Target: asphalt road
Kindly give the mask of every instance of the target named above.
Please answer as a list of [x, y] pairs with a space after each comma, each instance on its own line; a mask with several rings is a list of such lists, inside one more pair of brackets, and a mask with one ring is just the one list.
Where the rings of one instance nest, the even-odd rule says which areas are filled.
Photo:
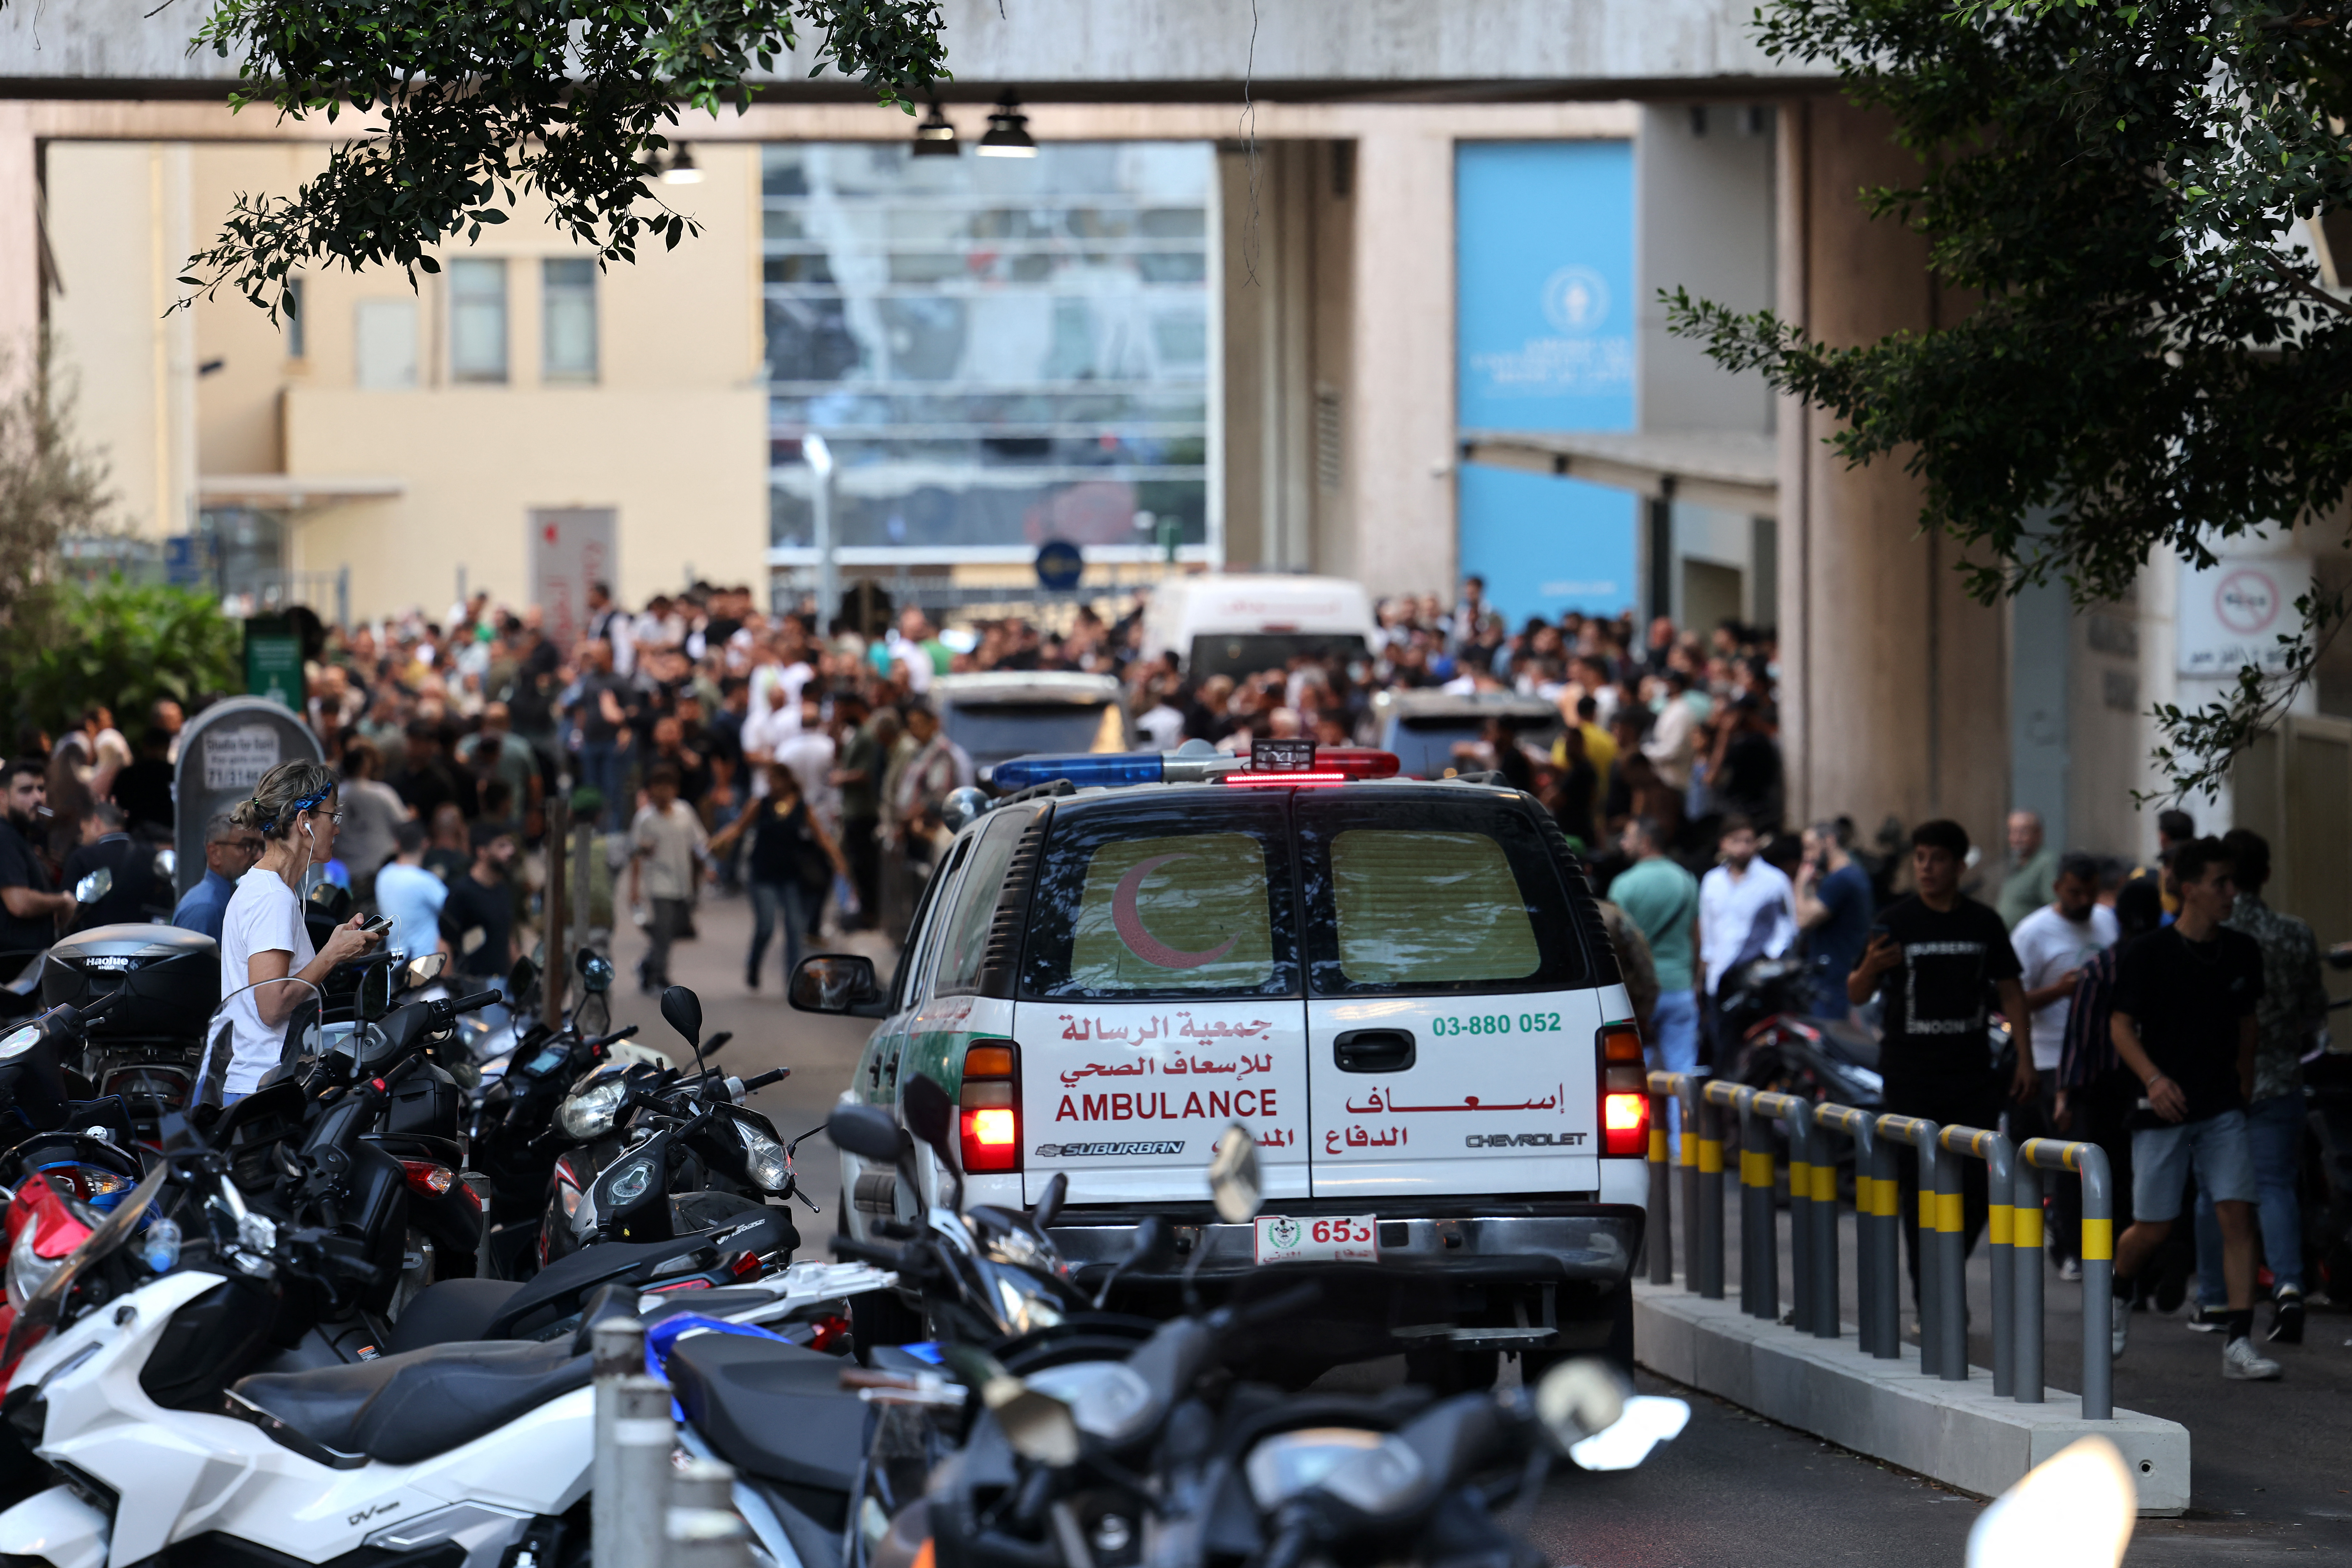
[[[1562, 1475], [1550, 1483], [1533, 1520], [1532, 1535], [1560, 1568], [1803, 1568], [1839, 1563], [1957, 1568], [1982, 1501], [1643, 1373], [1645, 1390], [1683, 1395], [1694, 1407], [1690, 1427], [1640, 1470], [1622, 1476]], [[2271, 1348], [2288, 1368], [2278, 1384], [2224, 1384], [2219, 1374], [2220, 1345], [2171, 1319], [2141, 1313], [2115, 1381], [2117, 1404], [2184, 1422], [2193, 1433], [2193, 1510], [2181, 1521], [2142, 1521], [2126, 1562], [2134, 1568], [2352, 1558], [2352, 1313], [2315, 1310], [2305, 1346]], [[822, 1124], [852, 1072], [869, 1023], [794, 1013], [783, 1001], [774, 951], [761, 989], [747, 990], [742, 969], [751, 920], [743, 900], [707, 898], [698, 917], [701, 936], [673, 950], [673, 979], [697, 990], [709, 1032], [736, 1031], [719, 1060], [740, 1075], [790, 1066], [794, 1074], [754, 1099], [787, 1138]], [[2053, 1388], [2078, 1387], [2080, 1290], [2052, 1273], [2046, 1278], [2048, 1381]], [[641, 1038], [681, 1056], [684, 1047], [633, 980], [642, 941], [632, 928], [618, 936], [614, 1021], [641, 1023]], [[810, 1258], [835, 1224], [839, 1174], [831, 1146], [821, 1134], [800, 1146], [796, 1169], [824, 1213], [797, 1212]], [[1974, 1322], [1990, 1325], [1990, 1270], [1980, 1255], [1969, 1272]], [[1398, 1376], [1401, 1362], [1335, 1372], [1329, 1381], [1361, 1385]], [[887, 970], [887, 952], [866, 938], [831, 946], [870, 953]], [[1989, 1368], [1990, 1338], [1971, 1339], [1972, 1359]], [[1851, 1291], [1851, 1218], [1843, 1252]]]

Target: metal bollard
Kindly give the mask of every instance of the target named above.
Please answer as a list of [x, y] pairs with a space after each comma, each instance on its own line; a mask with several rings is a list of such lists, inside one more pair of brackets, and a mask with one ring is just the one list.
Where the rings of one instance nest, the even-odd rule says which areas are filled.
[[[2085, 1419], [2113, 1419], [2113, 1372], [2111, 1331], [2115, 1196], [2105, 1152], [2095, 1143], [2034, 1139], [2017, 1148], [2018, 1170], [2074, 1171], [2081, 1178], [2084, 1195], [2083, 1238], [2083, 1370], [2082, 1413]], [[2034, 1275], [2030, 1295], [2036, 1313], [2027, 1331], [2032, 1342], [2030, 1366], [2021, 1374], [2016, 1398], [2024, 1403], [2042, 1403], [2040, 1294], [2039, 1258], [2026, 1271]], [[2032, 1179], [2032, 1194], [2038, 1223], [2040, 1182]], [[2021, 1291], [2021, 1308], [2028, 1297]]]
[[1696, 1194], [1694, 1231], [1697, 1248], [1691, 1275], [1693, 1287], [1703, 1299], [1721, 1300], [1725, 1298], [1724, 1240], [1724, 1171], [1720, 1113], [1716, 1103], [1704, 1093], [1707, 1080], [1696, 1079], [1686, 1083], [1686, 1129], [1696, 1127], [1696, 1137], [1685, 1139], [1686, 1150], [1695, 1144], [1696, 1163], [1692, 1169], [1692, 1184]]
[[1779, 1310], [1777, 1236], [1773, 1217], [1773, 1158], [1754, 1111], [1755, 1090], [1746, 1086], [1710, 1079], [1704, 1090], [1709, 1102], [1732, 1109], [1738, 1115], [1741, 1137], [1740, 1157], [1742, 1267], [1742, 1309], [1746, 1315], [1777, 1321]]
[[597, 1560], [633, 1568], [664, 1562], [665, 1521], [668, 1510], [675, 1432], [670, 1412], [670, 1390], [661, 1380], [640, 1374], [614, 1380], [609, 1460], [602, 1468], [610, 1476], [609, 1490], [598, 1493], [592, 1509], [592, 1529], [605, 1530], [591, 1542]]
[[1856, 1272], [1861, 1349], [1876, 1359], [1900, 1358], [1899, 1307], [1900, 1261], [1898, 1193], [1892, 1149], [1878, 1134], [1875, 1117], [1851, 1107], [1825, 1104], [1815, 1108], [1816, 1125], [1842, 1130], [1853, 1142], [1855, 1152], [1857, 1258]]
[[670, 1499], [671, 1508], [729, 1510], [732, 1508], [737, 1473], [734, 1468], [719, 1461], [692, 1457], [674, 1466]]
[[[1811, 1173], [1814, 1162], [1810, 1138], [1810, 1121], [1799, 1121], [1800, 1101], [1782, 1094], [1759, 1090], [1749, 1102], [1755, 1115], [1765, 1121], [1768, 1139], [1771, 1121], [1783, 1123], [1790, 1144], [1788, 1167], [1791, 1217], [1790, 1258], [1792, 1307], [1790, 1324], [1801, 1332], [1811, 1331], [1815, 1309], [1811, 1294]], [[1766, 1172], [1767, 1215], [1769, 1229], [1777, 1243], [1777, 1194], [1769, 1170]]]
[[[1987, 1163], [1989, 1182], [1988, 1241], [1991, 1279], [1994, 1394], [1999, 1397], [2011, 1397], [2015, 1388], [2016, 1343], [2015, 1282], [2020, 1261], [2014, 1241], [2013, 1149], [2008, 1138], [1997, 1131], [1948, 1125], [1942, 1129], [1938, 1141], [1945, 1151], [1981, 1159]], [[2038, 1252], [2026, 1268], [2038, 1268]]]
[[750, 1568], [752, 1561], [749, 1531], [741, 1518], [730, 1510], [676, 1507], [667, 1512], [663, 1568]]
[[593, 1406], [591, 1509], [592, 1541], [614, 1540], [618, 1523], [612, 1512], [618, 1484], [611, 1470], [617, 1453], [613, 1427], [619, 1412], [618, 1384], [626, 1378], [644, 1375], [646, 1352], [644, 1326], [635, 1318], [610, 1318], [594, 1324], [591, 1331]]
[[1648, 1075], [1650, 1121], [1648, 1151], [1649, 1195], [1643, 1245], [1648, 1261], [1648, 1279], [1654, 1285], [1671, 1284], [1674, 1276], [1672, 1184], [1668, 1162], [1669, 1145], [1666, 1106], [1675, 1096], [1680, 1075], [1654, 1071]]
[[1842, 1338], [1836, 1164], [1831, 1155], [1828, 1135], [1821, 1115], [1822, 1107], [1800, 1100], [1796, 1114], [1802, 1123], [1813, 1155], [1811, 1176], [1810, 1247], [1810, 1294], [1813, 1308], [1811, 1331], [1816, 1338], [1833, 1340]]
[[[1883, 1140], [1911, 1145], [1918, 1153], [1918, 1216], [1920, 1231], [1918, 1295], [1920, 1324], [1920, 1363], [1923, 1374], [1943, 1377], [1945, 1339], [1940, 1327], [1944, 1305], [1942, 1249], [1937, 1243], [1937, 1200], [1944, 1163], [1937, 1144], [1937, 1124], [1920, 1119], [1890, 1114], [1878, 1117], [1876, 1131]], [[1898, 1271], [1901, 1237], [1898, 1215], [1894, 1235]], [[1895, 1202], [1899, 1203], [1899, 1179], [1894, 1177], [1890, 1157], [1888, 1176], [1895, 1182]], [[1896, 1331], [1899, 1337], [1899, 1289], [1898, 1286]], [[1965, 1355], [1959, 1375], [1965, 1377]]]
[[2018, 1331], [2013, 1365], [2013, 1398], [2020, 1403], [2039, 1405], [2044, 1402], [2042, 1238], [2042, 1185], [2039, 1173], [2021, 1146], [2011, 1176], [2012, 1244], [2016, 1256], [2014, 1314]]

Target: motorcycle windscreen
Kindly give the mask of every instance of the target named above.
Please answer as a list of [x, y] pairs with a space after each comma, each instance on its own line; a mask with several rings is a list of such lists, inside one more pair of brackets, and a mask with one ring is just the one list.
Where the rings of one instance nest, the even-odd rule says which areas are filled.
[[1241, 1123], [1256, 1138], [1268, 1196], [1306, 1195], [1306, 1092], [1295, 896], [1284, 802], [1185, 789], [1147, 805], [1128, 800], [1108, 810], [1057, 811], [1032, 896], [1013, 1025], [1021, 1059], [1024, 1193], [1034, 1202], [1054, 1173], [1067, 1174], [1072, 1203], [1205, 1201], [1211, 1148], [1228, 1124]]
[[1310, 1141], [1314, 1195], [1319, 1199], [1384, 1198], [1411, 1194], [1559, 1194], [1598, 1188], [1596, 1038], [1602, 1006], [1575, 933], [1565, 885], [1538, 828], [1516, 806], [1475, 795], [1454, 799], [1328, 790], [1302, 795], [1296, 806], [1306, 896]]

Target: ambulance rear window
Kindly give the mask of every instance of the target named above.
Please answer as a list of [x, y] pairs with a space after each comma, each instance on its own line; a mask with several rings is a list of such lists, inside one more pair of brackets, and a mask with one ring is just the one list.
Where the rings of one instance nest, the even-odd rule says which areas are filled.
[[1034, 997], [1286, 996], [1297, 994], [1291, 880], [1282, 808], [1276, 801], [1219, 802], [1220, 810], [1203, 811], [1196, 791], [1189, 798], [1143, 809], [1057, 814], [1034, 884], [1023, 968], [1023, 994]]
[[1340, 791], [1299, 802], [1299, 834], [1307, 881], [1309, 973], [1317, 994], [1549, 990], [1589, 983], [1570, 922], [1564, 888], [1537, 827], [1517, 811], [1485, 801], [1348, 799]]

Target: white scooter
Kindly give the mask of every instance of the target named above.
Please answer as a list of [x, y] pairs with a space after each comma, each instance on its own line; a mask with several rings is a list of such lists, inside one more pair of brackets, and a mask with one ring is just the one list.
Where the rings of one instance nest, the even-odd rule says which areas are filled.
[[[430, 1561], [481, 1568], [527, 1561], [549, 1568], [572, 1559], [585, 1538], [593, 1416], [585, 1331], [548, 1342], [466, 1342], [310, 1371], [244, 1376], [222, 1393], [190, 1372], [224, 1342], [253, 1335], [251, 1281], [286, 1265], [290, 1247], [268, 1219], [247, 1211], [229, 1181], [192, 1172], [205, 1199], [181, 1209], [182, 1223], [203, 1215], [223, 1237], [208, 1268], [171, 1269], [110, 1298], [52, 1332], [77, 1285], [124, 1247], [154, 1249], [165, 1221], [135, 1237], [172, 1172], [163, 1164], [62, 1258], [40, 1254], [58, 1230], [31, 1211], [64, 1203], [46, 1187], [11, 1205], [10, 1295], [19, 1305], [0, 1364], [35, 1341], [14, 1367], [5, 1409], [62, 1482], [0, 1514], [0, 1557], [67, 1568], [129, 1567], [179, 1545], [188, 1561], [322, 1563]], [[893, 1282], [872, 1268], [810, 1263], [724, 1291], [695, 1292], [690, 1306], [713, 1316], [771, 1322], [840, 1308], [846, 1296]], [[688, 1303], [650, 1295], [608, 1305], [648, 1316]]]

